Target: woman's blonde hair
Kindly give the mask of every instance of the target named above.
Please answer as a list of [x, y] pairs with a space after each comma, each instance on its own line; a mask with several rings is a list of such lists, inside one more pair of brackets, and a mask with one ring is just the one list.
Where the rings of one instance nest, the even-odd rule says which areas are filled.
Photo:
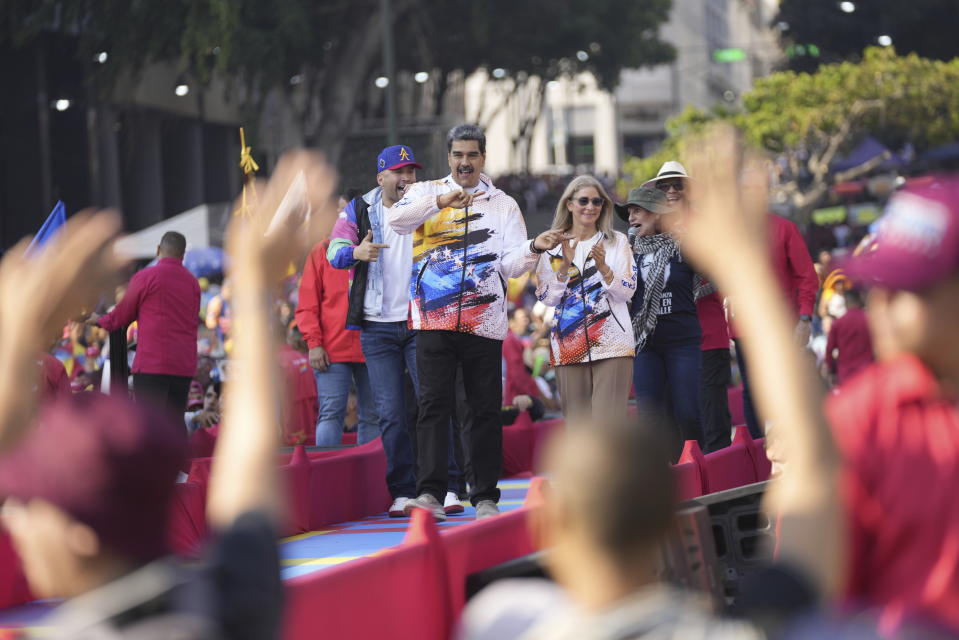
[[601, 182], [591, 175], [582, 175], [574, 178], [567, 186], [557, 205], [553, 221], [552, 228], [567, 231], [571, 229], [573, 224], [572, 213], [567, 205], [579, 190], [593, 186], [605, 201], [596, 224], [598, 231], [602, 232], [606, 238], [612, 237], [613, 227], [613, 202]]

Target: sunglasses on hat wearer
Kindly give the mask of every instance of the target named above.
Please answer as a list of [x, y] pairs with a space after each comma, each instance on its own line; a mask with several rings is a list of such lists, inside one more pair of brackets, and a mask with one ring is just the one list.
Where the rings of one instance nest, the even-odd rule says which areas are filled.
[[591, 202], [594, 206], [599, 207], [603, 206], [605, 202], [604, 198], [599, 197], [595, 197], [591, 199], [586, 197], [580, 197], [578, 198], [569, 198], [577, 203], [581, 206], [587, 206]]
[[684, 191], [684, 184], [682, 180], [677, 180], [675, 181], [660, 181], [655, 184], [656, 188], [664, 192], [668, 192], [671, 186], [673, 188], [678, 192]]

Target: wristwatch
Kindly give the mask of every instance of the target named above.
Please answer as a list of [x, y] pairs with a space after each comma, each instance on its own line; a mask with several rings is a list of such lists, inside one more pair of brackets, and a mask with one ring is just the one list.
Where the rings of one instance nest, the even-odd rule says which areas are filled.
[[812, 316], [808, 314], [803, 314], [799, 316], [800, 321], [811, 322], [812, 320]]

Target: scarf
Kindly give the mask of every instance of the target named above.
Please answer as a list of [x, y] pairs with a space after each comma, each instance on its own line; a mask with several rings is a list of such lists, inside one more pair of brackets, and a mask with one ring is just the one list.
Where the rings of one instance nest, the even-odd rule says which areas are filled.
[[633, 316], [632, 324], [636, 338], [636, 352], [641, 351], [656, 328], [658, 313], [661, 307], [661, 298], [666, 282], [666, 269], [671, 259], [679, 253], [679, 247], [674, 238], [667, 234], [658, 234], [651, 236], [634, 238], [633, 249], [637, 264], [641, 265], [643, 255], [653, 254], [653, 262], [644, 283], [645, 287], [643, 299], [638, 312]]

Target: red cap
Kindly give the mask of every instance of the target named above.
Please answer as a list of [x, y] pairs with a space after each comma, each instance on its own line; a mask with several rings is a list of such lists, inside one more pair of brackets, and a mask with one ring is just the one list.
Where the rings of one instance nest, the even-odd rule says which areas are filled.
[[881, 220], [873, 244], [841, 266], [854, 281], [870, 286], [880, 286], [888, 289], [917, 291], [935, 284], [959, 270], [959, 178], [940, 178], [931, 183], [897, 192], [891, 199]]
[[185, 426], [167, 419], [164, 411], [147, 411], [128, 400], [95, 393], [86, 393], [68, 397], [44, 407], [36, 423], [20, 445], [0, 460], [0, 495], [25, 499], [40, 498], [58, 506], [79, 521], [93, 528], [106, 548], [131, 559], [147, 562], [167, 553], [166, 526], [177, 475], [187, 451]]

